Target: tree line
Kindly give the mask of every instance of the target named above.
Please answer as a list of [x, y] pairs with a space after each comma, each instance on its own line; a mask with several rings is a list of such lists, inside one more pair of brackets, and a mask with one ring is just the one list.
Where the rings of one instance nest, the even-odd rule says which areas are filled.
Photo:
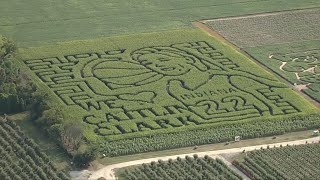
[[0, 115], [17, 113], [29, 110], [30, 114], [29, 120], [60, 146], [68, 153], [75, 163], [76, 165], [81, 166], [85, 165], [95, 158], [95, 151], [91, 149], [86, 143], [83, 134], [82, 126], [67, 118], [62, 112], [60, 107], [53, 104], [47, 92], [40, 90], [32, 80], [28, 71], [23, 71], [18, 64], [18, 60], [16, 56], [18, 49], [15, 43], [11, 40], [0, 35]]
[[17, 51], [17, 47], [14, 42], [4, 37], [0, 36], [0, 114], [7, 113], [15, 113], [23, 111], [30, 109], [30, 105], [32, 104], [32, 95], [36, 90], [36, 86], [32, 82], [29, 75], [25, 72], [20, 70], [16, 64], [14, 58]]

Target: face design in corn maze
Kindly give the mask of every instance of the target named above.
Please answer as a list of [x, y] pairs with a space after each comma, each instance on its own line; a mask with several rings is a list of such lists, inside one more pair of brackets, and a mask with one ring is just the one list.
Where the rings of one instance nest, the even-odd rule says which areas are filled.
[[156, 48], [145, 48], [134, 52], [132, 56], [134, 60], [138, 62], [146, 68], [152, 71], [165, 76], [177, 76], [182, 75], [187, 73], [193, 68], [195, 68], [191, 66], [195, 63], [195, 60], [190, 57], [187, 56], [187, 54], [182, 54], [179, 50], [172, 48], [165, 48], [160, 47]]
[[201, 42], [182, 43], [163, 46], [146, 47], [134, 50], [123, 49], [100, 52], [88, 53], [33, 60], [25, 60], [26, 65], [62, 100], [64, 104], [73, 108], [78, 108], [82, 115], [83, 121], [95, 127], [95, 132], [102, 136], [110, 136], [152, 130], [156, 131], [165, 128], [175, 128], [227, 121], [235, 121], [264, 116], [273, 116], [300, 112], [290, 100], [284, 97], [283, 93], [287, 88], [274, 79], [269, 79], [247, 71], [240, 65], [206, 42]]

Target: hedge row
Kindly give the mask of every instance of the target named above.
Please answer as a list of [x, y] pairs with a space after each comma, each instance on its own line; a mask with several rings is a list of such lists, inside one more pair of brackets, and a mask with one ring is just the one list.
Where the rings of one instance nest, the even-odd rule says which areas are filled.
[[0, 114], [7, 113], [15, 113], [20, 112], [25, 109], [26, 104], [24, 100], [19, 98], [18, 95], [14, 94], [6, 94], [0, 93]]
[[175, 133], [162, 134], [146, 137], [127, 139], [108, 142], [109, 141], [97, 141], [96, 145], [101, 152], [113, 156], [126, 155], [151, 151], [155, 151], [199, 145], [229, 141], [233, 141], [235, 136], [241, 136], [242, 139], [247, 139], [267, 136], [280, 135], [289, 132], [306, 130], [320, 127], [320, 113], [294, 116], [288, 117], [283, 117], [279, 119], [268, 119], [261, 121], [254, 121], [240, 122], [236, 124], [223, 124], [219, 126]]

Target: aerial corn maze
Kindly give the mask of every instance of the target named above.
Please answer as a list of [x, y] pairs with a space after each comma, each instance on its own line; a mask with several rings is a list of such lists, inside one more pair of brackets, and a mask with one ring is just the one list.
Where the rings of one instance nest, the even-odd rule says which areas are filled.
[[[23, 63], [34, 75], [34, 79], [46, 85], [46, 89], [56, 98], [58, 102], [73, 119], [83, 124], [86, 128], [88, 140], [95, 140], [95, 144], [110, 155], [117, 155], [210, 143], [231, 140], [234, 136], [239, 135], [245, 138], [276, 134], [318, 126], [319, 115], [304, 117], [307, 113], [317, 112], [316, 108], [291, 89], [244, 56], [197, 30], [187, 30], [143, 35], [132, 37], [121, 37], [106, 39], [109, 44], [92, 50], [70, 49], [75, 44], [65, 44], [60, 46], [60, 51], [53, 55], [47, 55], [47, 49], [25, 50], [22, 54]], [[192, 133], [185, 140], [181, 139], [186, 133]], [[169, 141], [173, 137], [178, 138]]]
[[[109, 173], [94, 169], [101, 164], [109, 167], [115, 164], [164, 156], [168, 156], [220, 149], [225, 149], [310, 138], [319, 134], [320, 122], [320, 20], [320, 0], [197, 0], [172, 1], [140, 0], [85, 0], [81, 1], [69, 0], [37, 0], [31, 1], [3, 0], [0, 4], [0, 119], [4, 118], [0, 127], [0, 153], [4, 158], [0, 160], [0, 179], [85, 179], [90, 177], [116, 178], [115, 170]], [[119, 176], [124, 179], [218, 179], [240, 179], [246, 176], [253, 179], [292, 177], [279, 171], [272, 173], [267, 166], [243, 168], [243, 174], [227, 163], [230, 154], [222, 160], [195, 157], [148, 164], [129, 168]], [[90, 172], [78, 172], [79, 168], [90, 167]], [[238, 161], [243, 167], [251, 163], [245, 161]], [[73, 170], [70, 177], [64, 173]], [[225, 157], [218, 153], [216, 157]], [[174, 166], [177, 171], [170, 171]]]

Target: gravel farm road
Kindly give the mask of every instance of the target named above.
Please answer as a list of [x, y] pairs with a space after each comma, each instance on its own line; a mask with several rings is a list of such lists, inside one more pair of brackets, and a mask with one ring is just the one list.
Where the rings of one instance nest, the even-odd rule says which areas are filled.
[[274, 147], [278, 147], [281, 145], [296, 145], [310, 143], [319, 143], [320, 141], [320, 137], [314, 137], [312, 138], [304, 139], [300, 140], [284, 142], [271, 144], [266, 144], [254, 146], [250, 146], [238, 148], [234, 148], [221, 150], [212, 151], [200, 152], [196, 153], [182, 154], [177, 155], [160, 157], [144, 159], [126, 162], [110, 165], [96, 171], [92, 172], [91, 173], [89, 180], [96, 180], [101, 177], [103, 177], [108, 180], [116, 180], [115, 174], [115, 170], [117, 169], [135, 165], [137, 165], [145, 163], [149, 163], [153, 161], [157, 161], [160, 159], [164, 161], [171, 159], [175, 159], [178, 157], [193, 156], [191, 155], [196, 154], [200, 157], [204, 157], [205, 155], [209, 155], [209, 156], [214, 158], [216, 157], [220, 157], [217, 155], [233, 153], [239, 153], [244, 151], [242, 150], [249, 151], [250, 151], [262, 148], [267, 148], [267, 146]]

